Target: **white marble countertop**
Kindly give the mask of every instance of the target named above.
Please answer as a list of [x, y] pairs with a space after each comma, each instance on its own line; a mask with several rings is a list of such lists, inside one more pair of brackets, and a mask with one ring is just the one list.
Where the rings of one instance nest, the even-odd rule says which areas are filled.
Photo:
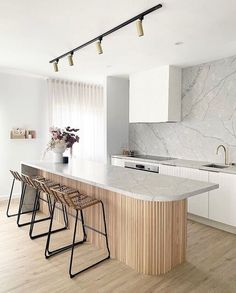
[[156, 173], [144, 172], [137, 170], [129, 169], [87, 161], [82, 161], [76, 160], [71, 162], [68, 164], [62, 164], [47, 162], [22, 162], [22, 164], [28, 166], [48, 172], [92, 185], [122, 194], [127, 196], [142, 200], [151, 201], [174, 201], [183, 199], [215, 189], [220, 185], [211, 183], [193, 180], [171, 176], [163, 175]]
[[[120, 155], [114, 155], [111, 157], [116, 158], [127, 159], [127, 161], [131, 160], [136, 161], [154, 163], [166, 165], [190, 168], [194, 169], [198, 169], [208, 171], [225, 173], [234, 174], [236, 175], [236, 166], [234, 166], [230, 165], [225, 168], [221, 169], [208, 167], [204, 166], [206, 165], [214, 163], [214, 162], [194, 161], [194, 160], [174, 159], [163, 161], [153, 160], [128, 156]], [[225, 165], [223, 164], [216, 163], [214, 164], [221, 165]]]

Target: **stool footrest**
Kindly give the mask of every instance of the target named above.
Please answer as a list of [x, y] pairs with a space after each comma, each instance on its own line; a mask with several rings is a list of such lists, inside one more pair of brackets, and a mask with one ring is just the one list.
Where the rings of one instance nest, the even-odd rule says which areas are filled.
[[[7, 214], [7, 217], [11, 217], [18, 216], [18, 213], [14, 213], [16, 214]], [[22, 215], [25, 214], [32, 213], [32, 211], [28, 211], [27, 212], [23, 212], [19, 213]]]
[[87, 267], [75, 273], [74, 274], [70, 272], [69, 275], [70, 273], [70, 278], [72, 278], [85, 271], [90, 269], [91, 268], [96, 266], [106, 260], [110, 259], [110, 255], [107, 256], [107, 257]]
[[[30, 235], [30, 237], [32, 240], [35, 239], [42, 237], [47, 236], [49, 232], [44, 232], [46, 233], [43, 233], [35, 235]], [[59, 228], [55, 230], [52, 230], [51, 232], [52, 234], [55, 233], [62, 231], [67, 229], [67, 227], [62, 227], [64, 228]], [[52, 219], [50, 218], [52, 217], [48, 218], [48, 219]]]
[[[56, 255], [63, 252], [68, 250], [72, 248], [72, 244], [68, 244], [70, 245], [67, 245], [63, 247], [53, 250], [54, 251], [45, 250], [45, 257], [48, 258]], [[85, 242], [86, 242], [86, 240], [82, 240], [77, 242], [73, 245], [76, 246], [82, 244]]]
[[[48, 220], [52, 219], [50, 218], [52, 217], [48, 217], [40, 219], [34, 221], [33, 223], [37, 223], [42, 222]], [[24, 223], [21, 224], [19, 223], [17, 224], [19, 228], [20, 227], [26, 226], [32, 224], [32, 221]]]

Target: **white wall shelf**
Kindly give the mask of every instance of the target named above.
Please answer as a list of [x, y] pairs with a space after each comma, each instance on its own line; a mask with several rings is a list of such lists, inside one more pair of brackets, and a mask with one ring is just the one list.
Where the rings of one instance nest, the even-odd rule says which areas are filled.
[[10, 133], [10, 139], [17, 140], [31, 140], [36, 139], [36, 131], [34, 130], [26, 130], [25, 133], [21, 134], [14, 134], [14, 133], [13, 129]]

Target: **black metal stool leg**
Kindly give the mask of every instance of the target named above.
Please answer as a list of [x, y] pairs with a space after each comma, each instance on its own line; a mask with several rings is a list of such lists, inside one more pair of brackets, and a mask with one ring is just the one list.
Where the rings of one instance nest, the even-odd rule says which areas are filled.
[[24, 224], [20, 224], [20, 217], [22, 213], [22, 208], [24, 200], [25, 193], [26, 189], [26, 185], [24, 182], [22, 185], [22, 190], [20, 200], [18, 212], [17, 219], [17, 223], [18, 227], [24, 226]]
[[36, 210], [39, 200], [39, 198], [40, 194], [38, 190], [36, 190], [36, 195], [35, 197], [33, 210], [31, 219], [30, 230], [30, 234], [32, 233], [34, 224], [37, 211]]
[[12, 196], [13, 191], [15, 182], [15, 178], [13, 178], [12, 185], [11, 184], [11, 189], [8, 202], [6, 213], [7, 217], [11, 217], [19, 215], [17, 214], [19, 213], [11, 214], [10, 216], [9, 211], [9, 210], [11, 202]]
[[[24, 201], [25, 194], [27, 186], [25, 183], [23, 183], [22, 188], [22, 192], [20, 200], [19, 208], [17, 216], [17, 223], [18, 227], [27, 226], [25, 225], [29, 225], [32, 223], [30, 222], [26, 222], [21, 224], [20, 221], [20, 219], [21, 215], [29, 213], [32, 213], [34, 211], [34, 207], [32, 211], [22, 212], [22, 209]], [[38, 204], [36, 209], [37, 211], [39, 207]]]
[[66, 227], [68, 228], [69, 224], [67, 210], [66, 206], [62, 205], [63, 212], [64, 222]]
[[47, 195], [46, 193], [48, 205], [48, 209], [51, 216], [52, 214], [52, 204], [51, 199], [48, 193]]
[[76, 233], [78, 218], [78, 210], [76, 210], [76, 218], [74, 230], [72, 247], [71, 252], [70, 262], [69, 271], [70, 278], [72, 278], [81, 273], [93, 267], [110, 258], [110, 252], [108, 243], [108, 239], [106, 223], [104, 206], [102, 201], [99, 203], [101, 203], [103, 216], [104, 226], [104, 233], [95, 229], [92, 229], [96, 232], [97, 232], [105, 237], [106, 241], [106, 245], [108, 254], [108, 256], [97, 262], [75, 273], [72, 273], [73, 260], [75, 244]]
[[[25, 212], [21, 212], [23, 205], [24, 201], [25, 193], [27, 186], [26, 184], [23, 184], [22, 193], [19, 208], [17, 220], [17, 224], [19, 228], [20, 227], [24, 226], [31, 225], [32, 221], [33, 220], [24, 223], [20, 223], [20, 218], [22, 214], [28, 213], [32, 213], [32, 216], [37, 211], [39, 207], [38, 200], [38, 193], [36, 189], [36, 192], [34, 204], [33, 210], [31, 211]], [[46, 220], [44, 217], [43, 219], [39, 219], [34, 221], [34, 223], [42, 222], [42, 221]]]
[[[34, 206], [32, 214], [31, 222], [30, 226], [29, 235], [31, 239], [34, 239], [45, 236], [42, 232], [42, 234], [40, 234], [33, 236], [34, 223], [35, 225], [36, 221], [36, 219], [35, 221], [37, 211], [36, 209], [39, 201], [40, 199], [40, 191], [36, 190], [36, 195], [34, 203]], [[40, 220], [44, 221], [48, 220], [51, 218], [49, 217], [44, 217], [44, 218]]]
[[81, 209], [80, 212], [81, 220], [83, 232], [83, 240], [86, 241], [87, 239], [87, 234], [86, 234], [84, 221], [83, 212]]
[[24, 191], [22, 190], [25, 188], [25, 184], [23, 182], [22, 189], [20, 199], [19, 207], [18, 208], [18, 212], [14, 214], [9, 214], [9, 211], [11, 203], [12, 195], [14, 187], [15, 182], [15, 178], [14, 177], [12, 184], [11, 190], [8, 202], [6, 214], [8, 218], [9, 217], [17, 216], [19, 215], [19, 211], [20, 211], [20, 215], [31, 213], [32, 211], [21, 212], [22, 207], [23, 203], [23, 200], [22, 195]]
[[[33, 235], [34, 224], [38, 222], [36, 221], [41, 221], [52, 220], [50, 221], [50, 225], [51, 225], [55, 208], [55, 206], [53, 211], [51, 200], [49, 195], [47, 193], [47, 199], [49, 212], [50, 216], [39, 220], [35, 220], [36, 215], [36, 211], [37, 212], [35, 208], [37, 206], [34, 206], [34, 211], [32, 215], [31, 225], [30, 228], [29, 235], [32, 240], [35, 239], [49, 235], [49, 230], [48, 232], [40, 233], [42, 234]], [[65, 222], [65, 226], [61, 228], [53, 230], [50, 229], [50, 234], [59, 232], [64, 230], [68, 228], [68, 222], [69, 221]], [[40, 190], [38, 193], [38, 197], [35, 201], [35, 205], [36, 205], [40, 198]], [[63, 208], [63, 210], [63, 215], [65, 212]], [[66, 216], [64, 214], [64, 220]]]
[[[48, 236], [46, 244], [45, 253], [45, 257], [48, 258], [52, 256], [54, 256], [58, 254], [66, 251], [72, 248], [72, 244], [67, 245], [54, 250], [50, 251], [49, 246], [50, 246], [50, 242], [51, 234], [53, 233], [52, 228], [54, 214], [55, 208], [55, 202], [53, 206], [52, 216], [49, 228]], [[61, 231], [64, 230], [68, 228], [68, 217], [67, 213], [66, 206], [62, 205], [63, 215], [64, 215], [65, 227], [57, 230]], [[74, 246], [76, 246], [85, 242], [87, 237], [86, 233], [85, 232], [84, 225], [83, 228], [84, 235], [83, 236], [83, 240], [74, 243]], [[81, 217], [81, 221], [83, 222], [83, 214]]]
[[105, 234], [104, 232], [105, 236], [104, 234], [106, 240], [106, 244], [107, 248], [108, 256], [107, 258], [110, 258], [110, 251], [108, 241], [107, 228], [106, 224], [105, 211], [103, 202], [101, 200], [100, 204], [101, 202], [103, 217], [104, 224], [104, 228]]
[[49, 250], [50, 241], [51, 233], [53, 222], [55, 207], [56, 203], [54, 200], [52, 208], [51, 220], [50, 221], [48, 234], [46, 243], [45, 252], [45, 257], [47, 258]]
[[69, 268], [69, 272], [71, 279], [74, 275], [72, 273], [72, 265], [73, 261], [74, 249], [75, 245], [76, 233], [77, 228], [78, 216], [78, 210], [76, 210], [75, 226], [74, 227], [73, 240], [71, 250], [70, 264]]

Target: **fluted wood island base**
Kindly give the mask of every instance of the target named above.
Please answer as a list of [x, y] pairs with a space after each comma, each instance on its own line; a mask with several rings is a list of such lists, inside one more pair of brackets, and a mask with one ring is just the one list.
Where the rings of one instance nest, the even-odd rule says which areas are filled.
[[[72, 179], [68, 176], [60, 175], [40, 169], [23, 165], [23, 171], [32, 174], [39, 174], [56, 182], [72, 187], [76, 188], [82, 193], [101, 199], [104, 203], [105, 208], [111, 257], [116, 259], [126, 264], [141, 273], [155, 275], [164, 274], [185, 261], [186, 252], [187, 224], [187, 206], [186, 199], [167, 201], [151, 201], [128, 196], [118, 192], [113, 191], [80, 181], [80, 179]], [[102, 224], [101, 212], [96, 205], [95, 207], [89, 208], [84, 212], [86, 224], [97, 228], [100, 230], [103, 229]], [[88, 231], [88, 241], [100, 248], [105, 247], [104, 238], [100, 235], [96, 233]], [[56, 216], [59, 221], [63, 221], [60, 211], [58, 209]], [[71, 215], [69, 221], [73, 222], [73, 211], [69, 211]], [[43, 203], [40, 207], [44, 210]]]
[[[186, 244], [186, 200], [166, 202], [155, 202], [140, 200], [128, 197], [121, 194], [96, 187], [83, 183], [45, 172], [39, 172], [43, 176], [71, 187], [78, 188], [82, 193], [93, 196], [103, 201], [105, 208], [111, 257], [120, 260], [140, 273], [156, 275], [165, 273], [185, 260]], [[90, 208], [85, 211], [85, 221], [88, 225], [102, 229], [101, 225], [102, 221], [101, 214], [96, 208]], [[88, 240], [99, 247], [103, 247], [104, 243], [103, 237], [96, 233], [88, 233]], [[61, 217], [57, 217], [58, 221], [63, 221]]]

